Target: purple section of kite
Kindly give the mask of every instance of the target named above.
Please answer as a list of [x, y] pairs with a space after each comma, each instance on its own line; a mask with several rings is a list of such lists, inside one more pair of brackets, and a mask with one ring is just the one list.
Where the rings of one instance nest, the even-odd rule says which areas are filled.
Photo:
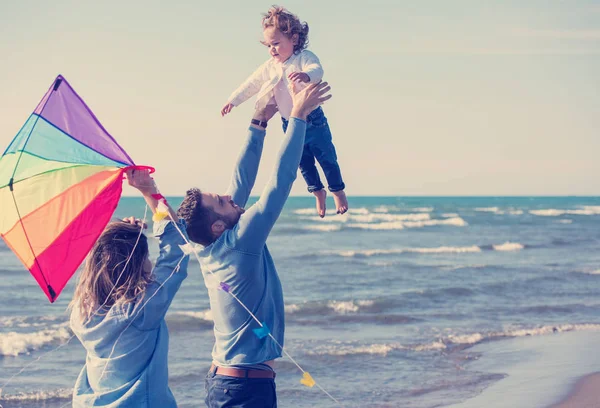
[[231, 289], [229, 285], [223, 282], [220, 282], [220, 287], [223, 291], [228, 292], [230, 292], [230, 288]]
[[128, 165], [134, 165], [133, 161], [104, 128], [92, 112], [64, 78], [59, 75], [34, 112], [81, 143], [110, 159]]

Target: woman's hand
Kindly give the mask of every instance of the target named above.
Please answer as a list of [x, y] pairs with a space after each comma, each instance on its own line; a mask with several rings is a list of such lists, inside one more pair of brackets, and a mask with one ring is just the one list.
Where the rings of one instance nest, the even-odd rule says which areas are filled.
[[126, 175], [129, 183], [131, 186], [137, 189], [144, 195], [150, 195], [158, 193], [158, 190], [155, 183], [153, 178], [150, 175], [149, 170], [140, 170], [134, 168], [126, 171]]

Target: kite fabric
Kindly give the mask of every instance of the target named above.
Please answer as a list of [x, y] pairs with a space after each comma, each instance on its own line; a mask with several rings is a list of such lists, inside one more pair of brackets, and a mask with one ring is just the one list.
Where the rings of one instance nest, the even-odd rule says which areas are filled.
[[33, 276], [50, 301], [55, 302], [68, 281], [80, 265], [111, 218], [121, 196], [124, 172], [129, 168], [136, 167], [133, 161], [104, 128], [84, 102], [63, 77], [59, 75], [36, 108], [0, 158], [0, 234], [8, 246], [18, 257]]

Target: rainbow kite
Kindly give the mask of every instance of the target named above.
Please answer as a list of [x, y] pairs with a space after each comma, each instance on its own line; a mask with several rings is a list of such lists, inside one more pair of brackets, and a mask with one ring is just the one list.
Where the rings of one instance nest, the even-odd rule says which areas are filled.
[[137, 167], [133, 161], [104, 128], [92, 112], [64, 78], [59, 75], [0, 159], [0, 234], [8, 246], [29, 270], [51, 302], [55, 301], [70, 278], [75, 272], [109, 221], [118, 203], [122, 190], [123, 175], [127, 168]]

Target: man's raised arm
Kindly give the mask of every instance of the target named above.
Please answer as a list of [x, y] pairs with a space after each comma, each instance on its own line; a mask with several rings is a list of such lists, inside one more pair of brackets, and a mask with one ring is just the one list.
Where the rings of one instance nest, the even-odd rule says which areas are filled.
[[263, 191], [258, 202], [249, 209], [240, 219], [236, 227], [236, 232], [239, 248], [254, 252], [261, 251], [273, 226], [280, 214], [285, 204], [296, 176], [303, 149], [306, 130], [306, 116], [316, 107], [331, 97], [327, 93], [331, 89], [326, 82], [312, 85], [297, 93], [293, 93], [293, 108], [286, 133], [281, 149], [277, 158], [273, 175]]
[[[231, 196], [233, 201], [241, 207], [245, 207], [255, 182], [259, 166], [262, 153], [265, 135], [265, 129], [256, 125], [251, 125], [248, 132], [248, 135], [243, 145], [235, 166], [227, 194]], [[276, 105], [267, 105], [266, 109], [256, 112], [253, 118], [260, 122], [265, 122], [273, 116], [277, 110]]]

